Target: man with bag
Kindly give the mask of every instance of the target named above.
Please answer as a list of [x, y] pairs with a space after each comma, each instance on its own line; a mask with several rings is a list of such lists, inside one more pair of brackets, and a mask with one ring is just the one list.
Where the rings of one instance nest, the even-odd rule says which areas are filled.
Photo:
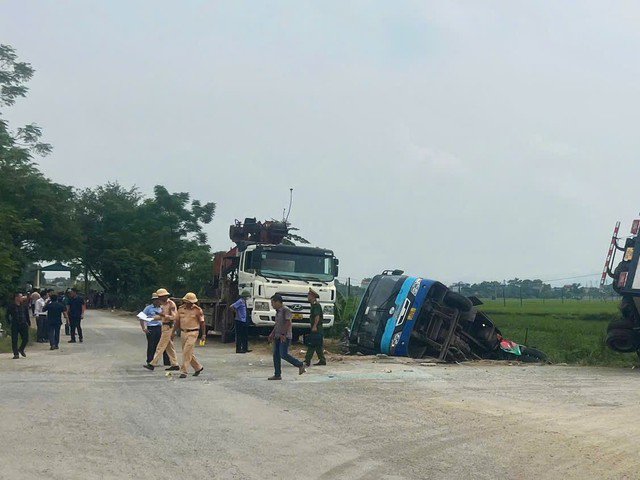
[[[162, 322], [159, 316], [162, 311], [157, 293], [153, 292], [151, 297], [152, 303], [146, 306], [142, 312], [138, 315], [141, 327], [147, 338], [147, 344], [146, 363], [151, 363], [153, 359], [162, 335]], [[166, 367], [171, 365], [166, 349], [163, 353], [163, 362]]]
[[311, 305], [310, 318], [310, 332], [306, 337], [306, 342], [307, 350], [304, 363], [308, 366], [310, 366], [314, 353], [317, 353], [319, 362], [313, 364], [319, 366], [326, 365], [326, 359], [324, 355], [323, 340], [323, 310], [318, 301], [319, 295], [316, 291], [310, 288], [308, 294], [308, 300]]
[[162, 322], [161, 331], [161, 336], [152, 361], [144, 365], [144, 369], [153, 370], [157, 365], [159, 360], [165, 351], [168, 353], [171, 366], [165, 370], [179, 370], [176, 353], [172, 339], [172, 329], [177, 316], [177, 309], [176, 305], [170, 298], [170, 294], [166, 289], [162, 288], [156, 291], [160, 305], [161, 312], [154, 318]]

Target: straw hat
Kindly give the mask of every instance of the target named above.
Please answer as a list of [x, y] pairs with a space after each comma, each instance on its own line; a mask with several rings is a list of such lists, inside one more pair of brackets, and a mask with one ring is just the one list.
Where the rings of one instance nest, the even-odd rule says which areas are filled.
[[185, 302], [187, 302], [193, 304], [197, 303], [198, 301], [197, 297], [195, 293], [189, 292], [184, 296], [182, 300]]
[[161, 288], [156, 291], [156, 295], [159, 297], [171, 296], [170, 295], [170, 294], [166, 289], [162, 288]]

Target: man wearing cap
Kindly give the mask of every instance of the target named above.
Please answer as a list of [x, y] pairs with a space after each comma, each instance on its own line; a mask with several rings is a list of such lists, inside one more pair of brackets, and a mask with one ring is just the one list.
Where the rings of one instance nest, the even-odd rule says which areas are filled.
[[236, 318], [235, 322], [236, 342], [236, 353], [247, 353], [252, 351], [248, 349], [248, 332], [247, 309], [247, 300], [251, 295], [250, 291], [244, 290], [241, 294], [239, 299], [234, 303], [230, 307]]
[[[162, 334], [162, 323], [160, 315], [162, 312], [158, 295], [154, 292], [152, 295], [152, 303], [146, 306], [142, 312], [143, 316], [151, 320], [146, 320], [140, 319], [140, 324], [143, 331], [146, 335], [147, 341], [147, 347], [146, 360], [147, 364], [151, 364]], [[166, 349], [163, 353], [163, 362], [166, 367], [171, 365]]]
[[281, 380], [281, 361], [282, 359], [299, 368], [299, 376], [306, 372], [303, 362], [288, 354], [288, 348], [292, 338], [292, 319], [293, 315], [290, 309], [284, 306], [283, 299], [280, 294], [276, 294], [270, 298], [272, 306], [276, 310], [275, 323], [274, 327], [269, 336], [269, 341], [274, 341], [273, 356], [275, 374], [267, 379], [272, 380]]
[[175, 348], [173, 342], [172, 333], [172, 329], [177, 316], [177, 309], [176, 305], [170, 298], [170, 294], [166, 289], [162, 288], [156, 291], [161, 311], [154, 319], [161, 321], [161, 336], [152, 361], [143, 366], [149, 370], [154, 370], [161, 356], [166, 352], [168, 354], [171, 366], [165, 370], [179, 370]]
[[173, 328], [171, 339], [173, 339], [178, 329], [181, 329], [182, 349], [182, 361], [180, 378], [186, 378], [189, 365], [193, 367], [195, 371], [194, 376], [200, 375], [204, 368], [198, 361], [194, 353], [195, 344], [200, 333], [204, 339], [206, 336], [206, 329], [203, 310], [195, 304], [198, 302], [196, 294], [189, 292], [183, 298], [183, 303], [178, 310], [177, 320]]
[[305, 358], [305, 364], [309, 366], [313, 357], [316, 352], [319, 360], [315, 365], [326, 365], [326, 359], [324, 355], [323, 342], [323, 310], [318, 301], [319, 295], [316, 291], [310, 288], [308, 294], [308, 300], [311, 306], [310, 315], [310, 328], [311, 332], [308, 338], [307, 350]]

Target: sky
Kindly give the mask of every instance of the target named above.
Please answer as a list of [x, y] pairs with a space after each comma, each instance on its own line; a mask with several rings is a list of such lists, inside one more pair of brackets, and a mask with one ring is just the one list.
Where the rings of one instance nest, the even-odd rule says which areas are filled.
[[58, 182], [85, 188], [115, 180], [150, 195], [156, 183], [218, 205], [215, 219], [205, 228], [214, 251], [229, 248], [228, 227], [237, 217], [281, 218], [293, 187], [294, 197], [290, 220], [311, 243], [334, 250], [341, 263], [340, 277], [362, 279], [393, 268], [446, 282], [538, 278], [549, 280], [578, 276], [580, 281], [597, 283], [615, 221], [622, 220], [625, 235], [638, 212], [640, 89], [640, 4], [629, 1], [326, 1], [71, 1], [0, 0], [0, 43], [12, 45], [36, 70], [28, 96], [4, 114], [14, 127], [35, 121], [55, 151], [38, 162], [47, 176]]

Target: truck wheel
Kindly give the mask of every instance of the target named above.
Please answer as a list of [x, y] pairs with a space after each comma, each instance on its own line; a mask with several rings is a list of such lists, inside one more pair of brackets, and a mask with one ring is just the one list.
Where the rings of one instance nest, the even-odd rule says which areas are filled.
[[443, 303], [449, 307], [457, 309], [462, 312], [467, 312], [471, 310], [473, 306], [471, 301], [466, 297], [460, 294], [448, 290], [443, 299]]
[[607, 327], [607, 332], [614, 330], [629, 330], [635, 328], [635, 322], [633, 318], [620, 318], [611, 321]]
[[623, 353], [633, 352], [637, 350], [637, 341], [635, 332], [629, 329], [615, 329], [608, 331], [606, 339], [606, 343], [608, 347], [615, 351]]

